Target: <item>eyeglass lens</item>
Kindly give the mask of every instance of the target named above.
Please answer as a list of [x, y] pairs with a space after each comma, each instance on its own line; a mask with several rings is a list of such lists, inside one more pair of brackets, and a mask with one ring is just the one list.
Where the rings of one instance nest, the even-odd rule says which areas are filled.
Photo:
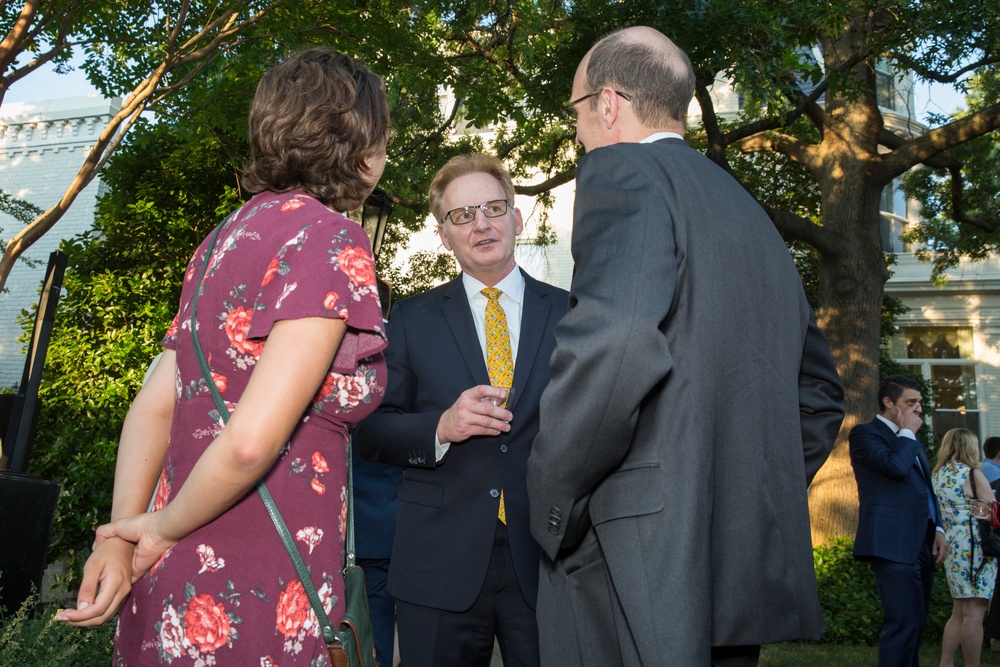
[[452, 224], [461, 225], [471, 223], [475, 218], [476, 210], [482, 210], [485, 218], [495, 218], [507, 213], [507, 200], [493, 200], [479, 205], [462, 207], [449, 211], [446, 217], [451, 220]]

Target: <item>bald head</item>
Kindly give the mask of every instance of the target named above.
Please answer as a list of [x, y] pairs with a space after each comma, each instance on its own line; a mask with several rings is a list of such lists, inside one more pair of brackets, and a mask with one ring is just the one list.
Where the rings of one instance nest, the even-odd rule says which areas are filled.
[[665, 130], [683, 133], [686, 126], [687, 111], [694, 92], [694, 74], [692, 65], [686, 54], [661, 32], [647, 26], [635, 26], [616, 31], [599, 40], [586, 55], [580, 66], [584, 73], [588, 90], [611, 88], [631, 95], [636, 118], [644, 127], [654, 130]]

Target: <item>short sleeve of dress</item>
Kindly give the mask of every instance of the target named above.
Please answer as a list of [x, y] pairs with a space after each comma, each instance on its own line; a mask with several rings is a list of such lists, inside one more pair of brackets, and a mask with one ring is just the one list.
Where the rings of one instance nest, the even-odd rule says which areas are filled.
[[340, 215], [324, 209], [322, 218], [302, 227], [276, 251], [262, 279], [254, 305], [254, 313], [248, 334], [248, 338], [265, 338], [276, 321], [312, 317], [340, 318], [346, 321], [348, 330], [334, 359], [333, 370], [343, 373], [354, 373], [358, 361], [385, 349], [386, 341], [370, 244], [366, 234], [358, 224]]
[[[186, 300], [182, 297], [178, 310], [159, 344], [166, 349], [176, 350], [178, 342], [177, 338], [180, 330], [185, 327], [180, 326], [182, 316], [188, 320], [190, 316]], [[186, 266], [184, 280], [185, 287], [194, 281], [196, 276], [196, 263], [199, 259], [203, 262], [209, 239], [205, 238]]]

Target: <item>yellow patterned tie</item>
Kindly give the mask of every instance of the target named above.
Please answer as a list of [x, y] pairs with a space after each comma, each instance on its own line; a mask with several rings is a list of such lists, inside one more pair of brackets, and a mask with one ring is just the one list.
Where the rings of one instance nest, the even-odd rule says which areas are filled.
[[[480, 292], [488, 299], [485, 311], [485, 323], [487, 362], [490, 379], [492, 386], [512, 387], [513, 372], [514, 368], [510, 338], [506, 316], [499, 302], [502, 291], [492, 287], [487, 287]], [[503, 491], [501, 488], [498, 519], [506, 525], [505, 508]]]

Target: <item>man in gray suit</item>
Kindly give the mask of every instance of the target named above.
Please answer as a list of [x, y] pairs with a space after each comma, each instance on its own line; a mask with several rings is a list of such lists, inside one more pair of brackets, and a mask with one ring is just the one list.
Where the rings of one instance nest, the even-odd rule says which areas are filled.
[[527, 465], [532, 533], [544, 551], [537, 611], [543, 666], [636, 665], [756, 665], [761, 643], [819, 638], [823, 627], [812, 558], [807, 501], [807, 485], [830, 452], [843, 417], [843, 392], [825, 340], [819, 331], [788, 250], [765, 212], [730, 175], [686, 144], [682, 137], [695, 79], [689, 59], [668, 38], [651, 28], [634, 27], [609, 35], [591, 48], [576, 72], [570, 105], [577, 114], [577, 141], [589, 151], [578, 166], [572, 252], [575, 262], [569, 311], [557, 327], [551, 382], [541, 400], [541, 427]]

